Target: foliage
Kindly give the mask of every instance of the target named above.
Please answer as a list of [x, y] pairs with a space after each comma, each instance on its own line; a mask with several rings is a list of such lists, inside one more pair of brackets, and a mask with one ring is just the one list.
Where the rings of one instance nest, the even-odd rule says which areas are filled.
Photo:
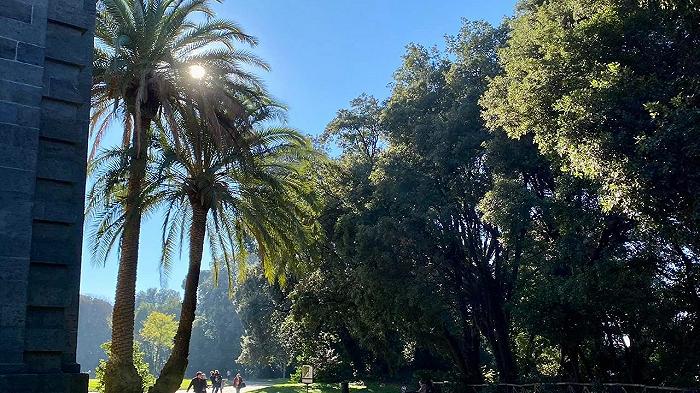
[[181, 296], [176, 290], [160, 288], [149, 288], [144, 291], [140, 291], [136, 294], [135, 321], [135, 325], [136, 331], [140, 331], [143, 327], [144, 323], [149, 315], [153, 312], [158, 312], [164, 314], [174, 315], [177, 320], [179, 317], [181, 300]]
[[173, 341], [177, 328], [177, 322], [174, 315], [166, 314], [156, 311], [152, 311], [148, 316], [139, 332], [140, 335], [146, 348], [145, 354], [149, 357], [152, 373], [157, 374], [161, 368], [165, 359], [173, 345]]
[[[240, 113], [245, 101], [255, 100], [263, 91], [260, 81], [248, 69], [267, 69], [267, 65], [251, 53], [237, 48], [236, 44], [256, 45], [256, 40], [230, 21], [214, 18], [210, 0], [175, 1], [171, 0], [102, 0], [97, 7], [92, 73], [92, 107], [91, 126], [93, 142], [92, 160], [109, 125], [116, 120], [124, 124], [121, 148], [115, 151], [120, 165], [108, 169], [106, 174], [113, 174], [97, 181], [88, 194], [87, 210], [89, 220], [93, 221], [91, 250], [94, 258], [103, 263], [115, 245], [119, 243], [120, 259], [112, 326], [112, 355], [107, 365], [105, 382], [108, 393], [126, 393], [141, 383], [131, 358], [134, 329], [134, 302], [141, 219], [153, 205], [151, 184], [146, 181], [149, 151], [154, 145], [152, 123], [160, 121], [169, 123], [174, 139], [179, 137], [176, 119], [183, 109], [192, 110], [194, 106], [208, 127], [204, 129], [222, 144], [227, 139], [220, 121], [221, 109]], [[203, 75], [192, 75], [193, 70], [200, 70]]]
[[197, 313], [193, 329], [190, 347], [190, 361], [186, 375], [192, 375], [198, 370], [211, 370], [218, 369], [223, 373], [227, 370], [234, 370], [238, 369], [236, 361], [241, 352], [241, 346], [240, 339], [243, 334], [243, 327], [233, 301], [229, 295], [228, 287], [220, 276], [219, 281], [215, 281], [211, 271], [203, 271], [201, 276], [198, 290]]
[[[700, 64], [698, 60], [698, 6], [684, 1], [587, 1], [569, 0], [557, 2], [523, 2], [514, 21], [508, 45], [499, 53], [504, 72], [494, 78], [482, 100], [485, 118], [492, 130], [502, 129], [512, 138], [531, 138], [541, 153], [554, 163], [554, 168], [586, 181], [577, 181], [565, 175], [555, 181], [556, 199], [580, 198], [587, 211], [553, 211], [553, 220], [576, 220], [551, 239], [550, 245], [560, 256], [558, 270], [570, 269], [566, 276], [554, 281], [541, 278], [522, 285], [541, 302], [539, 311], [523, 307], [523, 313], [535, 318], [541, 326], [543, 312], [556, 331], [559, 311], [560, 323], [582, 324], [574, 337], [571, 332], [548, 332], [546, 336], [559, 335], [556, 341], [577, 342], [598, 335], [588, 353], [571, 354], [572, 359], [591, 357], [593, 373], [617, 373], [615, 362], [631, 363], [631, 375], [615, 377], [659, 382], [691, 383], [699, 368], [697, 331], [698, 320], [698, 220], [697, 203], [698, 187], [697, 106]], [[626, 333], [633, 343], [620, 360], [619, 341]], [[564, 299], [553, 300], [550, 293], [567, 293]], [[674, 352], [673, 366], [667, 364], [667, 351]], [[678, 336], [685, 343], [682, 349], [676, 346]], [[584, 265], [570, 264], [571, 260], [587, 261]]]
[[236, 291], [235, 302], [238, 314], [245, 329], [245, 333], [241, 338], [241, 353], [235, 361], [247, 367], [248, 371], [259, 376], [265, 376], [266, 369], [281, 374], [286, 374], [286, 367], [292, 363], [293, 359], [291, 355], [287, 350], [289, 344], [293, 345], [284, 334], [282, 327], [286, 318], [286, 313], [289, 303], [278, 285], [270, 285], [260, 270], [258, 269], [249, 272], [246, 279]]
[[[135, 342], [133, 348], [133, 354], [134, 364], [143, 382], [142, 391], [146, 391], [155, 381], [155, 377], [149, 372], [149, 365], [145, 360], [145, 355], [141, 350], [139, 344]], [[103, 359], [101, 359], [95, 372], [97, 381], [97, 385], [96, 387], [98, 392], [105, 392], [104, 378], [107, 361]], [[111, 342], [106, 342], [101, 345], [101, 347], [109, 359], [111, 352]]]
[[308, 271], [283, 289], [257, 288], [263, 282], [249, 283], [254, 294], [247, 301], [248, 318], [264, 326], [244, 345], [262, 350], [266, 344], [254, 337], [270, 335], [273, 343], [285, 335], [264, 329], [266, 323], [295, 325], [300, 337], [316, 337], [311, 346], [303, 338], [295, 349], [297, 361], [313, 363], [315, 354], [339, 369], [333, 378], [364, 377], [404, 378], [415, 371], [446, 375], [464, 384], [485, 381], [603, 381], [689, 385], [698, 383], [698, 276], [695, 167], [698, 156], [694, 140], [697, 93], [697, 8], [684, 2], [568, 1], [554, 2], [522, 1], [515, 17], [499, 28], [480, 22], [466, 22], [458, 35], [448, 38], [445, 51], [410, 44], [395, 76], [390, 97], [384, 102], [362, 95], [333, 118], [320, 141], [342, 151], [333, 159], [319, 163], [315, 186], [324, 204], [318, 220], [327, 240]]
[[80, 305], [78, 322], [77, 353], [77, 361], [81, 366], [83, 370], [93, 376], [96, 368], [104, 354], [100, 346], [104, 342], [109, 340], [110, 334], [109, 320], [111, 316], [112, 305], [106, 301], [93, 297], [84, 295], [80, 295]]

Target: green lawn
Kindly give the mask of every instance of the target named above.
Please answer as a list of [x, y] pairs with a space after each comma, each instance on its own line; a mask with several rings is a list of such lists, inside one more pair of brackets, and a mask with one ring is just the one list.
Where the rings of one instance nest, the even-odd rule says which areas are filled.
[[[91, 379], [89, 380], [88, 391], [91, 392], [96, 392], [98, 383], [97, 384], [97, 379]], [[186, 389], [189, 384], [190, 380], [188, 379], [184, 379], [180, 387], [182, 390]]]
[[[374, 384], [363, 385], [351, 384], [350, 387], [351, 392], [356, 393], [400, 393], [400, 385], [385, 384], [387, 385]], [[267, 388], [256, 390], [255, 393], [306, 393], [306, 385], [294, 383], [279, 383]], [[340, 385], [336, 383], [337, 384], [312, 384], [309, 389], [309, 393], [335, 393], [340, 392]]]

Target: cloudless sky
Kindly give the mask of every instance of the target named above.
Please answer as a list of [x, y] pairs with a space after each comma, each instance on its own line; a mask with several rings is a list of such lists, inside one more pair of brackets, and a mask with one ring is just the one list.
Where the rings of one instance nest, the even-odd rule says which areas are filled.
[[[265, 80], [270, 94], [288, 106], [288, 124], [306, 134], [318, 135], [339, 109], [347, 107], [349, 101], [364, 92], [382, 99], [388, 96], [393, 73], [401, 65], [401, 57], [407, 44], [415, 43], [430, 47], [434, 45], [443, 46], [444, 36], [457, 34], [464, 18], [471, 20], [485, 20], [498, 25], [504, 17], [512, 15], [516, 0], [246, 0], [228, 0], [214, 5], [219, 17], [235, 20], [247, 33], [259, 38], [259, 45], [252, 51], [272, 65], [271, 71], [259, 75]], [[137, 290], [160, 286], [158, 263], [160, 252], [160, 222], [157, 216], [143, 222]], [[93, 266], [84, 246], [81, 292], [111, 300], [114, 296], [117, 272], [117, 257], [112, 255], [104, 268]], [[186, 273], [187, 254], [185, 249], [181, 260], [171, 272], [167, 287], [179, 290]], [[202, 268], [207, 268], [209, 260], [206, 256]]]

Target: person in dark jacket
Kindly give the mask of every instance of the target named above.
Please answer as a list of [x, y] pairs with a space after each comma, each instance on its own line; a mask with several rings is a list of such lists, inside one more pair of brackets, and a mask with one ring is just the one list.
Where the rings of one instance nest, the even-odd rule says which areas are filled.
[[212, 386], [213, 390], [212, 393], [223, 393], [222, 380], [223, 380], [222, 376], [219, 371], [220, 370], [215, 370], [213, 375], [212, 382]]
[[193, 393], [205, 393], [208, 386], [206, 377], [203, 372], [199, 371], [196, 374], [195, 378], [192, 379], [185, 392], [189, 392], [190, 388], [193, 388]]

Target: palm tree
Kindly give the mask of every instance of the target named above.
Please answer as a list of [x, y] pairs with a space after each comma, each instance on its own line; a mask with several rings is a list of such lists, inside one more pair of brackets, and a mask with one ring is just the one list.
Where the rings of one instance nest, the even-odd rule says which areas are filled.
[[[94, 141], [92, 159], [112, 121], [120, 118], [124, 123], [123, 142], [125, 159], [121, 160], [126, 169], [124, 188], [120, 199], [122, 219], [118, 241], [108, 241], [110, 247], [119, 242], [119, 266], [112, 323], [112, 349], [105, 373], [105, 392], [110, 393], [141, 393], [141, 381], [133, 364], [132, 348], [133, 344], [135, 290], [141, 220], [147, 197], [144, 193], [150, 126], [154, 120], [162, 119], [173, 124], [170, 130], [177, 134], [178, 129], [175, 125], [176, 112], [183, 107], [196, 106], [209, 125], [208, 129], [221, 138], [221, 129], [211, 102], [225, 102], [228, 108], [240, 108], [242, 99], [254, 97], [262, 88], [253, 75], [241, 68], [242, 63], [268, 68], [263, 62], [249, 53], [235, 49], [234, 42], [256, 45], [255, 39], [245, 34], [230, 21], [214, 19], [209, 0], [101, 0], [96, 21], [92, 100], [93, 111], [91, 124]], [[192, 76], [199, 77], [205, 73], [209, 82], [203, 87]], [[196, 15], [204, 15], [199, 24], [192, 21]]]
[[[212, 270], [219, 273], [219, 263], [224, 263], [230, 290], [233, 266], [244, 269], [249, 248], [255, 248], [270, 277], [283, 276], [287, 267], [305, 256], [313, 235], [313, 202], [300, 168], [312, 151], [308, 140], [292, 130], [285, 128], [271, 128], [238, 134], [235, 142], [221, 147], [206, 129], [207, 123], [194, 110], [180, 121], [182, 143], [176, 143], [169, 132], [164, 134], [160, 164], [164, 174], [159, 199], [167, 205], [164, 226], [162, 263], [167, 270], [172, 261], [173, 249], [189, 228], [189, 267], [185, 282], [185, 288], [180, 319], [171, 354], [150, 393], [171, 393], [176, 391], [182, 380], [188, 363], [189, 345], [195, 314], [198, 286], [204, 246], [207, 238], [215, 266]], [[270, 106], [265, 106], [254, 111], [247, 122], [255, 124], [275, 112]]]

